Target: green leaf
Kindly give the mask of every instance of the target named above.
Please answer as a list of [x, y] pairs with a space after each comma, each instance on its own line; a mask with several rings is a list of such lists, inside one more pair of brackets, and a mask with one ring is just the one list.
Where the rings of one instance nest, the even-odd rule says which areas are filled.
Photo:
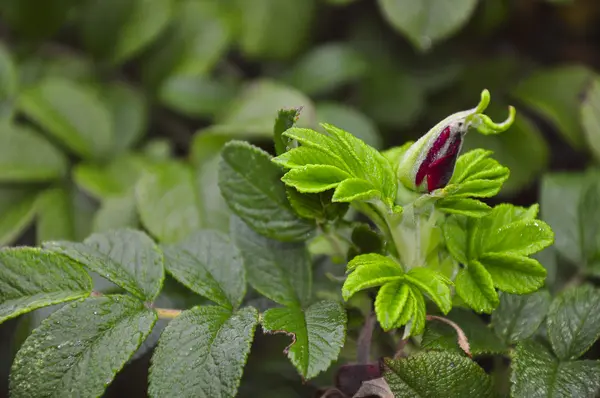
[[407, 323], [412, 315], [412, 299], [410, 286], [406, 284], [403, 281], [399, 280], [393, 282], [387, 283], [380, 288], [375, 301], [375, 308], [377, 319], [384, 331], [390, 330], [397, 324], [403, 325]]
[[343, 307], [339, 302], [325, 301], [320, 301], [303, 310], [297, 307], [284, 307], [268, 309], [263, 315], [263, 328], [266, 333], [284, 333], [292, 335], [292, 343], [286, 348], [285, 352], [304, 380], [313, 378], [323, 371], [327, 370], [332, 361], [336, 360], [345, 341], [347, 317]]
[[308, 38], [314, 15], [316, 0], [306, 0], [300, 3], [293, 0], [255, 0], [251, 4], [244, 0], [234, 1], [241, 16], [239, 31], [239, 44], [243, 52], [247, 57], [257, 59], [282, 59], [289, 58], [297, 53], [299, 49], [303, 46]]
[[328, 220], [332, 221], [342, 218], [348, 210], [348, 203], [332, 203], [333, 190], [314, 194], [310, 193], [300, 193], [295, 189], [290, 187], [286, 187], [286, 192], [289, 203], [295, 212], [301, 217], [309, 219], [316, 219], [318, 222], [323, 223]]
[[63, 256], [34, 248], [7, 248], [0, 251], [0, 323], [35, 309], [88, 296], [92, 290], [92, 281], [88, 274], [76, 263]]
[[[381, 149], [382, 145], [382, 139], [376, 124], [368, 117], [356, 109], [347, 105], [331, 102], [320, 102], [316, 104], [316, 117], [318, 121], [327, 123], [333, 125], [350, 132], [355, 136], [376, 149]], [[320, 129], [324, 133], [324, 129]]]
[[205, 131], [229, 136], [253, 139], [266, 138], [270, 139], [273, 135], [273, 123], [277, 114], [278, 109], [303, 107], [302, 114], [298, 121], [299, 126], [313, 126], [315, 122], [315, 111], [312, 101], [302, 93], [286, 85], [267, 79], [261, 79], [249, 83], [216, 120], [216, 124]]
[[8, 24], [12, 28], [25, 40], [31, 40], [36, 41], [52, 35], [64, 24], [73, 8], [77, 4], [77, 0], [52, 0], [46, 1], [42, 4], [35, 0], [5, 0], [0, 6], [4, 19]]
[[554, 124], [570, 145], [578, 149], [585, 149], [585, 139], [583, 129], [580, 122], [580, 97], [591, 80], [592, 76], [591, 71], [580, 65], [571, 65], [542, 70], [537, 72], [518, 84], [513, 94], [526, 105], [532, 108], [547, 120]]
[[508, 293], [521, 294], [531, 293], [543, 286], [547, 272], [546, 270], [537, 260], [521, 256], [508, 253], [490, 253], [482, 256], [479, 260], [491, 276], [496, 287]]
[[166, 270], [177, 280], [195, 292], [211, 300], [220, 305], [230, 309], [239, 307], [246, 292], [246, 282], [245, 271], [240, 251], [232, 244], [227, 236], [217, 231], [205, 230], [196, 233], [175, 245], [163, 246]]
[[120, 152], [127, 150], [137, 143], [146, 131], [149, 108], [147, 101], [142, 92], [131, 86], [123, 83], [113, 83], [104, 87], [103, 98], [112, 117], [112, 122], [114, 134], [114, 140], [113, 147], [115, 151]]
[[512, 344], [533, 336], [545, 318], [549, 308], [551, 300], [550, 295], [547, 291], [539, 291], [534, 293], [526, 295], [514, 295], [503, 293], [500, 296], [500, 303], [498, 307], [492, 314], [492, 324], [496, 333], [502, 340], [508, 344]]
[[234, 141], [225, 145], [221, 153], [222, 159], [219, 170], [219, 186], [222, 194], [231, 210], [247, 224], [257, 232], [267, 237], [283, 241], [296, 241], [305, 240], [307, 235], [314, 229], [314, 225], [296, 214], [290, 205], [286, 195], [285, 187], [280, 180], [283, 174], [279, 168], [270, 161], [270, 156], [265, 152], [245, 142], [239, 141]]
[[600, 336], [600, 291], [588, 285], [570, 289], [560, 294], [552, 303], [548, 314], [547, 325], [548, 336], [556, 355], [561, 359], [575, 359], [585, 353]]
[[347, 277], [342, 288], [342, 297], [347, 300], [357, 292], [364, 289], [383, 285], [389, 282], [396, 282], [404, 279], [404, 272], [400, 264], [388, 257], [374, 253], [370, 253], [354, 257], [348, 264], [347, 269], [350, 273]]
[[312, 273], [310, 259], [305, 243], [289, 243], [272, 240], [256, 233], [240, 219], [232, 216], [230, 231], [234, 242], [241, 252], [246, 270], [246, 278], [253, 288], [268, 298], [283, 305], [296, 306], [306, 306], [311, 298]]
[[385, 359], [386, 368], [384, 376], [395, 397], [400, 398], [407, 397], [425, 397], [429, 398], [450, 396], [457, 397], [479, 397], [484, 398], [493, 396], [492, 383], [490, 377], [473, 361], [459, 354], [432, 351], [420, 353], [407, 358], [397, 360]]
[[575, 361], [558, 361], [543, 344], [532, 341], [525, 341], [518, 344], [512, 359], [511, 396], [516, 398], [537, 397], [595, 397], [600, 390], [600, 362], [591, 360]]
[[598, 159], [600, 159], [600, 118], [599, 114], [600, 110], [600, 79], [595, 78], [587, 90], [585, 97], [580, 109], [581, 122], [587, 143], [589, 144], [592, 154]]
[[149, 396], [154, 397], [175, 396], [216, 397], [235, 396], [242, 376], [244, 366], [247, 360], [258, 319], [258, 312], [253, 307], [247, 307], [235, 312], [215, 306], [199, 306], [183, 312], [168, 325], [161, 335], [158, 345], [152, 357], [149, 379]]
[[405, 276], [405, 281], [417, 287], [429, 297], [440, 309], [444, 314], [448, 313], [452, 307], [452, 300], [449, 286], [453, 283], [440, 273], [424, 267], [417, 267], [411, 269]]
[[105, 164], [90, 163], [84, 162], [77, 164], [73, 170], [73, 178], [78, 186], [96, 198], [100, 199], [127, 194], [134, 189], [136, 183], [142, 174], [147, 168], [147, 162], [138, 155], [128, 153], [124, 153], [115, 157], [109, 162]]
[[167, 30], [147, 54], [141, 67], [144, 80], [152, 87], [160, 86], [161, 97], [165, 97], [165, 91], [172, 91], [175, 84], [186, 82], [206, 82], [205, 78], [223, 56], [227, 50], [233, 37], [233, 23], [232, 8], [230, 4], [203, 0], [186, 0], [174, 3], [174, 12]]
[[171, 161], [157, 165], [151, 170], [146, 171], [137, 183], [135, 188], [136, 198], [140, 220], [147, 230], [160, 241], [166, 243], [176, 242], [190, 235], [201, 227], [201, 215], [198, 208], [198, 202], [192, 171], [183, 164]]
[[479, 313], [491, 313], [495, 307], [499, 304], [499, 300], [498, 295], [494, 288], [494, 284], [491, 276], [481, 263], [475, 261], [471, 261], [466, 268], [461, 269], [457, 276], [455, 281], [456, 289], [456, 293], [472, 308]]
[[109, 61], [114, 64], [123, 62], [138, 53], [156, 38], [169, 22], [173, 2], [169, 0], [110, 0], [89, 2], [83, 10], [81, 21], [81, 28], [82, 38], [85, 46], [95, 57]]
[[392, 208], [397, 193], [397, 179], [390, 163], [383, 155], [349, 133], [328, 124], [322, 124], [329, 135], [321, 134], [313, 130], [294, 128], [287, 130], [283, 135], [299, 142], [302, 146], [292, 149], [272, 160], [278, 164], [290, 170], [285, 174], [283, 181], [301, 192], [312, 192], [316, 193], [335, 188], [333, 201], [346, 201], [372, 199], [376, 197]]
[[0, 189], [0, 245], [6, 245], [12, 243], [20, 236], [33, 220], [35, 216], [38, 191], [32, 188], [2, 187]]
[[486, 253], [495, 252], [500, 252], [526, 256], [538, 252], [551, 245], [554, 240], [554, 235], [549, 225], [539, 220], [524, 220], [526, 221], [513, 222], [503, 226], [494, 231], [490, 231], [489, 236], [494, 238], [487, 241], [481, 249]]
[[8, 50], [4, 45], [0, 45], [0, 119], [8, 119], [12, 118], [14, 111], [14, 104], [18, 90], [19, 77], [18, 77], [15, 63], [11, 55]]
[[[455, 308], [445, 317], [454, 322], [461, 328], [468, 340], [470, 350], [473, 355], [478, 355], [494, 353], [498, 354], [506, 352], [507, 348], [505, 344], [499, 339], [480, 317], [467, 309]], [[449, 325], [438, 321], [428, 321], [423, 337], [421, 346], [428, 350], [447, 350], [459, 353], [463, 352], [458, 343], [457, 331]]]
[[[328, 43], [314, 47], [297, 62], [286, 77], [286, 81], [296, 88], [310, 96], [314, 96], [328, 93], [344, 85], [355, 81], [364, 75], [367, 70], [367, 62], [363, 55], [347, 43]], [[332, 123], [333, 121], [328, 120], [326, 121]]]
[[127, 228], [139, 228], [139, 218], [137, 212], [135, 197], [131, 193], [126, 195], [109, 197], [103, 200], [100, 209], [94, 214], [93, 228], [93, 232], [105, 232], [116, 229]]
[[19, 106], [22, 112], [76, 154], [86, 159], [100, 159], [108, 156], [114, 137], [111, 116], [104, 104], [87, 87], [63, 78], [49, 78], [21, 93], [19, 101]]
[[0, 128], [0, 182], [42, 182], [55, 180], [61, 178], [66, 173], [67, 161], [63, 154], [31, 128], [24, 126], [1, 123]]
[[74, 207], [72, 193], [67, 187], [62, 187], [58, 186], [44, 191], [38, 198], [36, 202], [37, 213], [36, 230], [36, 239], [38, 244], [51, 240], [76, 240]]
[[57, 241], [44, 243], [44, 247], [57, 252], [62, 253], [76, 261], [142, 299], [152, 301], [156, 298], [162, 286], [164, 277], [163, 260], [163, 254], [153, 241], [143, 232], [129, 229], [123, 229], [100, 233], [94, 233], [81, 243]]
[[391, 25], [400, 32], [418, 49], [423, 51], [429, 50], [433, 44], [452, 35], [467, 23], [477, 4], [477, 0], [463, 0], [455, 1], [451, 5], [443, 0], [432, 0], [425, 2], [415, 2], [408, 0], [379, 0], [379, 5], [384, 16]]
[[436, 202], [436, 208], [444, 213], [462, 215], [475, 218], [482, 217], [490, 213], [491, 208], [485, 203], [475, 199], [467, 198], [456, 198], [451, 197], [447, 198], [443, 198]]
[[467, 217], [453, 215], [448, 217], [447, 216], [445, 223], [442, 224], [443, 233], [447, 249], [458, 262], [464, 265], [468, 264], [468, 219]]
[[286, 152], [288, 148], [287, 148], [290, 142], [287, 138], [282, 136], [283, 133], [290, 128], [293, 127], [296, 121], [299, 117], [301, 113], [302, 108], [293, 108], [289, 109], [280, 109], [277, 114], [275, 121], [274, 130], [274, 135], [273, 139], [275, 144], [275, 151], [277, 155], [279, 155]]
[[138, 300], [127, 296], [116, 295], [88, 299], [67, 305], [51, 315], [29, 336], [17, 354], [11, 370], [10, 384], [11, 396], [18, 397], [29, 397], [43, 394], [72, 394], [84, 396], [101, 396], [116, 374], [128, 361], [151, 331], [157, 318], [155, 312], [147, 308]]

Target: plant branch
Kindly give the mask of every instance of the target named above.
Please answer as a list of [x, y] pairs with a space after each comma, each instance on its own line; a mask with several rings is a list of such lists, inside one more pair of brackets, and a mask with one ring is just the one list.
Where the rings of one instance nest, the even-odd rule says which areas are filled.
[[376, 321], [375, 315], [371, 310], [362, 328], [358, 338], [357, 345], [357, 362], [360, 364], [368, 364], [370, 361], [370, 354], [372, 337]]
[[155, 308], [156, 313], [157, 313], [159, 318], [162, 319], [173, 319], [180, 315], [182, 312], [182, 310], [173, 309], [159, 308]]

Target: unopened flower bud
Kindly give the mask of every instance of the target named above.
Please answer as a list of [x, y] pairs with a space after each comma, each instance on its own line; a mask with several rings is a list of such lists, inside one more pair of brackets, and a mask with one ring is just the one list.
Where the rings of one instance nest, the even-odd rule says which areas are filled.
[[481, 113], [486, 109], [490, 99], [488, 90], [484, 90], [481, 97], [481, 101], [476, 108], [456, 113], [443, 120], [435, 126], [426, 134], [410, 146], [400, 161], [398, 169], [398, 176], [401, 183], [410, 189], [420, 192], [430, 192], [446, 186], [452, 177], [457, 159], [465, 136], [470, 127], [475, 128], [482, 134], [495, 134], [507, 130], [514, 120], [515, 112], [513, 107], [509, 107], [509, 117], [505, 122], [498, 124], [492, 122], [490, 118]]

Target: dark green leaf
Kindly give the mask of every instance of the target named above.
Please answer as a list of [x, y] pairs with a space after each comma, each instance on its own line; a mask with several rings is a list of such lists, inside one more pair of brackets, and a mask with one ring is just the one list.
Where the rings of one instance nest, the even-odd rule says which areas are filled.
[[73, 8], [78, 3], [77, 0], [49, 0], [41, 3], [36, 0], [4, 0], [0, 6], [3, 15], [3, 19], [25, 39], [37, 40], [54, 34], [64, 24]]
[[[292, 85], [308, 95], [313, 96], [330, 92], [344, 85], [352, 82], [363, 76], [367, 69], [368, 65], [362, 54], [348, 44], [342, 43], [327, 43], [312, 49], [298, 61], [289, 73], [286, 80]], [[330, 124], [334, 121], [324, 120]]]
[[119, 63], [124, 61], [136, 54], [154, 40], [165, 27], [169, 21], [173, 2], [169, 0], [105, 0], [88, 2], [83, 10], [83, 16], [81, 23], [83, 41], [88, 50], [98, 58], [115, 63]]
[[137, 213], [135, 197], [131, 194], [120, 196], [112, 196], [103, 200], [100, 209], [94, 214], [93, 228], [93, 232], [105, 232], [116, 229], [127, 228], [138, 228], [139, 224], [139, 218]]
[[39, 197], [36, 203], [37, 212], [36, 231], [36, 239], [38, 244], [51, 240], [76, 240], [75, 225], [75, 215], [73, 209], [73, 196], [71, 191], [65, 187], [54, 187], [43, 192]]
[[518, 344], [513, 356], [512, 365], [512, 380], [511, 396], [516, 398], [587, 397], [592, 398], [596, 396], [600, 390], [600, 362], [588, 360], [580, 361], [558, 361], [543, 344], [532, 341], [525, 341]]
[[248, 281], [258, 292], [272, 300], [283, 305], [298, 306], [303, 306], [307, 305], [311, 297], [312, 273], [309, 255], [305, 243], [289, 243], [272, 240], [256, 233], [241, 220], [236, 217], [232, 217], [230, 230], [234, 242], [241, 252], [246, 270], [246, 276]]
[[67, 162], [63, 154], [31, 128], [23, 126], [1, 123], [0, 128], [0, 182], [41, 182], [59, 179], [66, 173]]
[[530, 337], [535, 333], [545, 318], [549, 308], [551, 299], [548, 292], [543, 290], [527, 295], [513, 295], [504, 293], [500, 295], [500, 303], [498, 307], [492, 314], [492, 324], [497, 335], [508, 344], [512, 344]]
[[113, 148], [118, 152], [127, 150], [137, 143], [146, 131], [148, 114], [148, 104], [143, 94], [132, 86], [121, 83], [114, 83], [105, 87], [103, 94], [103, 98], [112, 117], [112, 123], [114, 134], [114, 141]]
[[28, 226], [33, 221], [36, 210], [36, 203], [38, 191], [32, 188], [1, 187], [0, 190], [0, 245], [6, 245], [12, 243]]
[[320, 301], [303, 310], [297, 307], [283, 307], [269, 309], [263, 314], [263, 330], [268, 333], [284, 333], [292, 335], [292, 343], [285, 350], [290, 360], [303, 378], [307, 380], [313, 378], [329, 367], [332, 361], [336, 360], [345, 341], [347, 316], [343, 307], [339, 302], [325, 301]]
[[19, 79], [17, 73], [17, 69], [11, 55], [8, 50], [4, 45], [0, 45], [0, 119], [9, 119], [13, 116], [14, 110], [14, 102], [15, 102], [19, 83]]
[[0, 324], [6, 320], [39, 308], [88, 296], [92, 290], [92, 281], [88, 274], [75, 262], [61, 255], [44, 251], [34, 248], [12, 248], [0, 250]]
[[244, 0], [237, 0], [236, 3], [241, 16], [239, 36], [241, 50], [250, 58], [270, 59], [288, 58], [296, 54], [305, 42], [309, 34], [316, 4], [316, 0], [305, 0], [300, 3], [294, 0], [255, 0], [251, 4]]
[[147, 162], [140, 156], [128, 153], [124, 153], [116, 157], [109, 162], [105, 164], [90, 163], [84, 162], [77, 164], [73, 170], [73, 178], [77, 184], [79, 186], [88, 193], [99, 199], [104, 199], [113, 196], [123, 195], [132, 192], [137, 182], [147, 166]]
[[[507, 348], [503, 342], [498, 338], [483, 320], [471, 311], [459, 308], [455, 308], [445, 317], [458, 325], [466, 335], [470, 348], [471, 354], [476, 355], [506, 352]], [[422, 347], [431, 350], [450, 350], [460, 353], [462, 351], [458, 344], [457, 332], [448, 324], [433, 320], [427, 323], [422, 342]]]
[[48, 396], [69, 394], [83, 396], [101, 396], [116, 374], [128, 361], [151, 331], [157, 318], [156, 314], [137, 299], [126, 296], [117, 295], [95, 298], [90, 298], [67, 305], [51, 315], [29, 336], [17, 354], [11, 370], [10, 387], [12, 397]]
[[102, 158], [108, 155], [114, 138], [110, 113], [101, 101], [88, 88], [73, 81], [62, 78], [48, 78], [21, 93], [19, 103], [19, 107], [25, 114], [77, 155], [87, 159], [95, 159]]
[[577, 358], [587, 351], [590, 347], [600, 336], [600, 291], [588, 285], [570, 289], [562, 293], [553, 301], [548, 314], [547, 327], [549, 339], [556, 354], [560, 359], [573, 359]]
[[276, 165], [272, 163], [269, 154], [243, 141], [232, 141], [223, 147], [219, 173], [219, 186], [223, 196], [232, 211], [257, 232], [267, 237], [283, 241], [303, 241], [314, 228], [313, 224], [297, 215], [290, 205], [285, 192], [285, 187], [280, 180], [283, 173]]
[[425, 352], [403, 359], [397, 360], [385, 359], [386, 368], [384, 376], [396, 398], [421, 397], [425, 398], [448, 397], [479, 397], [484, 398], [493, 396], [491, 379], [485, 373], [475, 362], [459, 354], [431, 351], [433, 352]]
[[184, 312], [175, 319], [171, 321], [162, 334], [152, 358], [149, 380], [149, 396], [154, 397], [177, 396], [189, 396], [210, 398], [215, 397], [232, 397], [236, 395], [258, 320], [258, 314], [255, 308], [247, 307], [235, 312], [216, 306], [193, 307]]
[[240, 251], [231, 243], [226, 235], [213, 230], [205, 230], [196, 233], [175, 245], [164, 246], [166, 270], [177, 280], [195, 292], [209, 299], [222, 306], [235, 309], [239, 306], [246, 292], [246, 283], [245, 272]]
[[153, 241], [143, 232], [129, 229], [122, 229], [101, 233], [97, 233], [90, 236], [81, 243], [61, 241], [47, 242], [44, 247], [64, 254], [76, 261], [81, 263], [91, 270], [110, 280], [124, 289], [144, 300], [153, 301], [160, 291], [164, 280], [163, 254]]
[[462, 0], [456, 1], [451, 4], [447, 3], [443, 0], [435, 0], [424, 2], [414, 2], [410, 0], [379, 0], [380, 7], [384, 16], [392, 26], [406, 36], [409, 41], [418, 49], [424, 51], [429, 50], [433, 44], [452, 35], [467, 23], [477, 4], [477, 0]]
[[526, 105], [532, 108], [556, 126], [558, 130], [573, 147], [580, 149], [585, 148], [585, 139], [580, 120], [580, 96], [592, 78], [591, 71], [582, 66], [572, 65], [543, 70], [537, 72], [520, 83], [514, 91], [514, 95]]
[[176, 162], [169, 162], [158, 165], [153, 169], [145, 172], [136, 185], [136, 199], [141, 222], [150, 233], [160, 241], [166, 243], [176, 242], [190, 235], [201, 227], [201, 215], [192, 172], [187, 166]]

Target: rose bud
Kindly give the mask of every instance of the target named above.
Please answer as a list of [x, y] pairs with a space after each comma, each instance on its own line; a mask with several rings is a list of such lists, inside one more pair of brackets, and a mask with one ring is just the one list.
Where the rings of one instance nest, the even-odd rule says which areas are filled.
[[437, 189], [445, 187], [451, 179], [463, 140], [469, 128], [473, 127], [483, 134], [495, 134], [507, 130], [514, 121], [515, 111], [513, 107], [509, 107], [509, 117], [505, 122], [498, 124], [492, 122], [490, 118], [481, 113], [486, 109], [490, 99], [488, 90], [483, 90], [481, 97], [481, 101], [476, 108], [456, 113], [446, 118], [435, 126], [431, 130], [410, 146], [400, 161], [398, 172], [399, 180], [407, 187], [415, 191], [429, 193]]

